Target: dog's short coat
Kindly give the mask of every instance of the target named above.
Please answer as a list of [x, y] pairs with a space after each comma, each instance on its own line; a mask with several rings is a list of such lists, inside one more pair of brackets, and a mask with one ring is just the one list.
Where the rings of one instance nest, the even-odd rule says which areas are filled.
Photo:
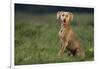
[[61, 12], [57, 12], [57, 20], [58, 18], [61, 24], [61, 28], [59, 32], [59, 35], [61, 46], [60, 50], [58, 54], [59, 54], [59, 56], [63, 55], [64, 51], [67, 49], [69, 55], [75, 56], [78, 55], [76, 56], [80, 56], [84, 57], [85, 55], [85, 53], [83, 49], [80, 45], [80, 43], [78, 39], [76, 37], [74, 32], [73, 31], [72, 27], [71, 26], [71, 22], [73, 19], [73, 14], [69, 12], [59, 11]]

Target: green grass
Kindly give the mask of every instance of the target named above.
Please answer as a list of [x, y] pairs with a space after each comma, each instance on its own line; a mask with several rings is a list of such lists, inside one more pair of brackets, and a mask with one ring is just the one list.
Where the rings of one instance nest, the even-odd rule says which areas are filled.
[[80, 59], [82, 58], [76, 57], [72, 57], [65, 54], [61, 57], [58, 57], [58, 54], [60, 47], [58, 35], [58, 32], [60, 28], [60, 25], [56, 19], [56, 13], [51, 14], [37, 15], [28, 14], [19, 12], [15, 14], [15, 65], [19, 65], [32, 64], [39, 64], [50, 63], [67, 62], [85, 61], [90, 61], [94, 60], [94, 25], [94, 18], [93, 14], [85, 13], [74, 13], [74, 19], [72, 23], [73, 30], [74, 30], [77, 35], [77, 37], [80, 39], [82, 46], [85, 48], [86, 56], [84, 60]]

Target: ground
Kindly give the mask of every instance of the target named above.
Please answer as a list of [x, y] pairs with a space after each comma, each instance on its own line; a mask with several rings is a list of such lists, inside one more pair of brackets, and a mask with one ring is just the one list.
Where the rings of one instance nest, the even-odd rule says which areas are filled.
[[93, 14], [89, 13], [73, 13], [74, 15], [74, 19], [72, 23], [71, 22], [72, 27], [75, 32], [77, 36], [80, 40], [81, 44], [85, 50], [86, 55], [87, 56], [83, 59], [76, 57], [72, 57], [65, 54], [61, 57], [58, 57], [58, 53], [60, 48], [59, 38], [58, 37], [58, 33], [60, 28], [60, 24], [57, 20], [56, 17], [56, 13], [42, 14], [41, 15], [37, 14], [33, 14], [18, 12], [16, 12], [15, 17], [15, 44], [14, 49], [15, 47], [15, 65], [35, 64], [53, 63], [66, 62], [86, 61], [90, 61], [94, 60], [94, 18]]

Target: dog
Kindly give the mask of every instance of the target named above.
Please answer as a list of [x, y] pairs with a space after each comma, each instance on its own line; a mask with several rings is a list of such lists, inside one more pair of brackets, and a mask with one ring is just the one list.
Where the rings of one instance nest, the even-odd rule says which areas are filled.
[[60, 22], [61, 26], [58, 36], [59, 35], [60, 42], [61, 46], [60, 50], [58, 54], [60, 56], [62, 56], [67, 49], [67, 53], [72, 56], [78, 56], [85, 57], [85, 53], [83, 48], [80, 46], [80, 42], [77, 38], [71, 26], [71, 22], [73, 21], [73, 14], [70, 12], [58, 11], [57, 14], [57, 18]]

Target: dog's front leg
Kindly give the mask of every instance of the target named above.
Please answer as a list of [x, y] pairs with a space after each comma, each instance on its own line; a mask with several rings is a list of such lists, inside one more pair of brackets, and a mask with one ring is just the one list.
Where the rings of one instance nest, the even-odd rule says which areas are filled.
[[63, 50], [65, 45], [63, 44], [65, 44], [63, 40], [61, 38], [60, 43], [61, 45], [60, 50], [58, 54], [59, 56], [63, 55]]
[[62, 41], [61, 44], [61, 48], [58, 55], [61, 56], [62, 56], [64, 52], [68, 45], [68, 42], [66, 42]]
[[64, 52], [68, 45], [68, 41], [66, 42], [64, 42], [63, 52]]

